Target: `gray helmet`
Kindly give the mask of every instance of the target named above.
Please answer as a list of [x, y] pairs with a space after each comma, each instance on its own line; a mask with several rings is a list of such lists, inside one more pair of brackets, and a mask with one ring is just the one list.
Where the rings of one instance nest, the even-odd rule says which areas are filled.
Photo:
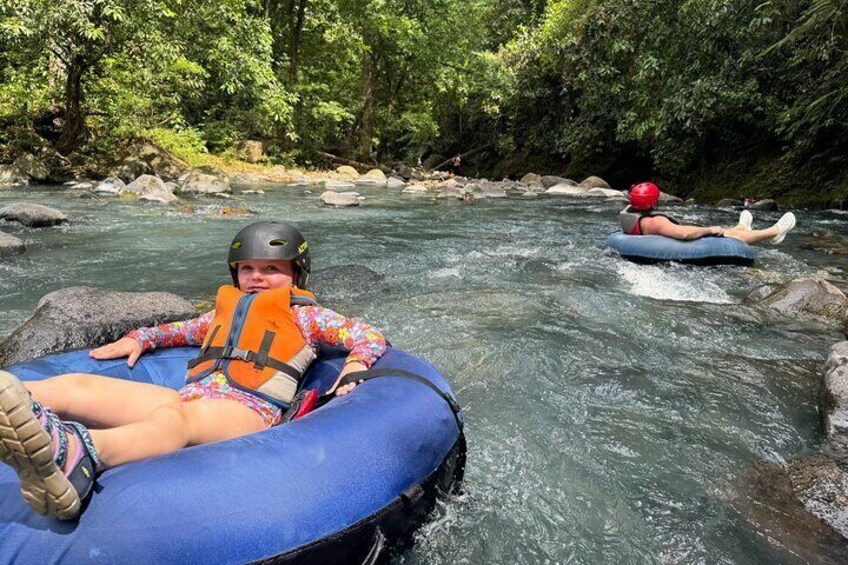
[[311, 268], [311, 260], [307, 242], [298, 229], [291, 224], [284, 222], [264, 221], [254, 223], [244, 228], [236, 235], [231, 243], [227, 260], [233, 280], [234, 285], [238, 288], [237, 262], [248, 260], [288, 260], [292, 261], [294, 273], [294, 284], [301, 289], [306, 288], [308, 278]]

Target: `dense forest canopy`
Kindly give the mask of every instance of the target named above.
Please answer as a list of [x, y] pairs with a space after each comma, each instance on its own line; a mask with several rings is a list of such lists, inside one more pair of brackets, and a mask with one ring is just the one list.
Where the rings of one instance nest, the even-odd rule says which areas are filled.
[[24, 150], [34, 134], [52, 136], [43, 125], [53, 115], [52, 142], [61, 153], [107, 150], [122, 138], [145, 137], [198, 151], [227, 152], [237, 140], [261, 139], [273, 161], [309, 164], [326, 152], [365, 162], [417, 161], [430, 155], [479, 150], [469, 162], [482, 174], [504, 175], [533, 170], [574, 174], [606, 174], [621, 182], [650, 177], [690, 192], [752, 179], [783, 192], [809, 190], [845, 196], [848, 141], [848, 15], [840, 0], [65, 0], [0, 0], [0, 123], [6, 151]]

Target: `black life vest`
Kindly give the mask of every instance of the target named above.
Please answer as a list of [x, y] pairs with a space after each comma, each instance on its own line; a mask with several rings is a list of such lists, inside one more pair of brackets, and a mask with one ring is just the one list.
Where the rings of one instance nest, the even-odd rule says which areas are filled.
[[630, 235], [643, 235], [640, 223], [643, 218], [650, 217], [663, 217], [667, 219], [675, 225], [680, 225], [679, 221], [667, 215], [654, 213], [653, 211], [631, 211], [631, 207], [627, 206], [619, 215], [619, 220], [623, 233]]

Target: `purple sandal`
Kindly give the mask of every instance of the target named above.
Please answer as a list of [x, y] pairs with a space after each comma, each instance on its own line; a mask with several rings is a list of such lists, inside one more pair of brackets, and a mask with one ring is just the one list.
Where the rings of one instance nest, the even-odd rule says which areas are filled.
[[[55, 413], [31, 399], [30, 394], [17, 377], [5, 371], [0, 371], [0, 460], [15, 469], [21, 481], [21, 490], [25, 500], [35, 512], [62, 520], [72, 519], [79, 514], [81, 504], [91, 492], [95, 475], [101, 463], [89, 432], [84, 426], [76, 422], [61, 421]], [[63, 471], [68, 461], [69, 433], [76, 437], [79, 448], [70, 464], [67, 474]]]

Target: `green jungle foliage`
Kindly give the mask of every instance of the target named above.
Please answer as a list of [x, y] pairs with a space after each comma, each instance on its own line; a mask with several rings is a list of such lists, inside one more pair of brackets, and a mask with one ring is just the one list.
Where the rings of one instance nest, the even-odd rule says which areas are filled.
[[65, 0], [0, 0], [0, 144], [24, 147], [36, 132], [63, 153], [107, 150], [123, 139], [139, 136], [165, 140], [185, 152], [225, 153], [238, 140], [261, 139], [274, 162], [321, 163], [325, 152], [369, 163], [415, 162], [426, 157], [468, 152], [469, 171], [504, 176], [533, 170], [574, 175], [601, 174], [620, 184], [652, 177], [679, 191], [713, 197], [735, 192], [787, 195], [800, 202], [845, 197], [848, 185], [848, 14], [841, 0]]

